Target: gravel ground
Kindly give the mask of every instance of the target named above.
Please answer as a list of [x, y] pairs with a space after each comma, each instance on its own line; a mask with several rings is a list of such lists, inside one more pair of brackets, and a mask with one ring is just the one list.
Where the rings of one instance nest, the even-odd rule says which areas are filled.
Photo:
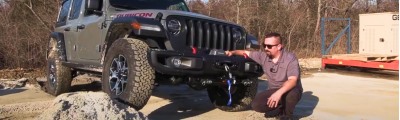
[[[295, 113], [296, 118], [308, 120], [347, 119], [361, 119], [365, 120], [372, 119], [386, 119], [388, 120], [399, 119], [398, 112], [399, 112], [398, 105], [398, 77], [389, 78], [379, 78], [367, 76], [368, 77], [357, 77], [363, 73], [346, 71], [337, 73], [333, 73], [333, 71], [324, 71], [322, 72], [310, 73], [304, 76], [302, 80], [304, 91], [300, 103], [296, 106]], [[201, 120], [238, 119], [236, 120], [266, 120], [274, 118], [264, 118], [263, 114], [255, 112], [250, 109], [242, 112], [226, 112], [213, 108], [208, 99], [206, 91], [195, 91], [185, 86], [174, 87], [172, 86], [161, 86], [156, 88], [148, 104], [141, 111], [152, 120], [161, 120], [164, 118], [178, 119]], [[265, 89], [267, 85], [265, 81], [260, 80], [258, 88], [259, 92]], [[183, 108], [187, 112], [181, 112]], [[352, 75], [342, 75], [344, 74], [354, 74]]]
[[[193, 90], [185, 85], [174, 86], [162, 85], [155, 88], [152, 96], [144, 108], [138, 112], [127, 106], [111, 100], [97, 87], [101, 86], [98, 78], [83, 76], [73, 82], [72, 92], [55, 97], [44, 93], [40, 88], [28, 86], [38, 86], [29, 84], [11, 89], [0, 89], [0, 119], [40, 119], [69, 118], [74, 119], [78, 118], [83, 119], [123, 119], [127, 118], [134, 119], [148, 119], [153, 120], [176, 119], [203, 120], [225, 119], [250, 120], [274, 120], [274, 118], [264, 118], [263, 114], [255, 112], [250, 109], [240, 112], [225, 112], [214, 108], [209, 101], [206, 91], [199, 91]], [[399, 115], [398, 72], [389, 72], [383, 71], [367, 73], [363, 72], [355, 72], [339, 70], [325, 70], [321, 72], [308, 72], [302, 76], [302, 81], [304, 90], [302, 99], [295, 109], [295, 116], [300, 119], [311, 120], [342, 119], [384, 119], [386, 120], [399, 119]], [[267, 88], [266, 81], [260, 80], [258, 88], [259, 92]], [[95, 92], [84, 92], [86, 91], [97, 91]]]

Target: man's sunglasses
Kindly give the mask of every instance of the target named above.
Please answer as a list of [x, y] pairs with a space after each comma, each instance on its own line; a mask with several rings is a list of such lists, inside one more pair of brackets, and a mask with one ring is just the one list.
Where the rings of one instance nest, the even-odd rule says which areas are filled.
[[276, 46], [280, 44], [272, 45], [266, 44], [262, 44], [263, 49], [264, 48], [268, 47], [266, 48], [270, 49], [274, 46]]

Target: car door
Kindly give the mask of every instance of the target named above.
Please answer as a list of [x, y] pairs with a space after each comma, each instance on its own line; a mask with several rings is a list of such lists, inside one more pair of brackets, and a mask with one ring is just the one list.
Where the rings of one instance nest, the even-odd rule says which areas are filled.
[[74, 46], [76, 42], [77, 37], [73, 30], [71, 29], [77, 21], [72, 19], [70, 21], [70, 12], [73, 0], [65, 0], [62, 4], [56, 24], [55, 32], [63, 33], [64, 37], [64, 43], [66, 51], [67, 59], [67, 61], [73, 61], [77, 59], [77, 54], [75, 50], [74, 52]]
[[[102, 24], [104, 22], [104, 18], [103, 15], [96, 14], [92, 12], [83, 10], [83, 13], [78, 26], [79, 32], [80, 32], [78, 36], [77, 36], [79, 44], [78, 51], [78, 55], [80, 59], [90, 62], [100, 62], [101, 54], [102, 50], [102, 46], [101, 46], [104, 41], [104, 36], [103, 32], [105, 29]], [[85, 6], [82, 6], [83, 9], [85, 9]]]
[[80, 25], [79, 15], [80, 17], [82, 2], [84, 0], [72, 0], [70, 11], [68, 15], [67, 26], [65, 29], [66, 32], [69, 32], [69, 36], [73, 36], [68, 42], [68, 46], [70, 50], [71, 58], [70, 62], [78, 62], [79, 60], [79, 49], [78, 51], [79, 45], [78, 36], [80, 31], [78, 27], [79, 23]]

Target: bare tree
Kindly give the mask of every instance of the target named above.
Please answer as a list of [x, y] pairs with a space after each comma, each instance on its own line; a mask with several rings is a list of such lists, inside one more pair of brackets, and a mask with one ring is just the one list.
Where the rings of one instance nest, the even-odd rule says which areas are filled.
[[33, 9], [32, 0], [29, 0], [29, 3], [23, 3], [25, 6], [29, 8], [29, 9], [35, 16], [40, 22], [42, 24], [43, 24], [48, 31], [51, 32], [51, 31], [50, 27], [46, 25], [42, 19], [42, 17], [41, 19]]
[[0, 34], [0, 68], [28, 68], [43, 67], [45, 60], [45, 52], [47, 40], [52, 28], [53, 28], [55, 19], [57, 14], [56, 13], [58, 10], [58, 0], [56, 1], [36, 0], [35, 2], [28, 0], [23, 1], [19, 0], [20, 1], [8, 1], [9, 8], [0, 11], [0, 31], [2, 31]]
[[240, 24], [240, 18], [239, 20], [240, 15], [240, 11], [242, 3], [242, 0], [235, 0], [236, 4], [236, 23], [239, 24]]
[[316, 25], [314, 30], [314, 34], [313, 34], [315, 37], [319, 29], [321, 17], [321, 10], [322, 4], [322, 0], [318, 0], [317, 14]]
[[[207, 3], [202, 0], [185, 0], [192, 11], [239, 24], [248, 30], [249, 34], [253, 34], [262, 40], [264, 33], [269, 32], [279, 32], [286, 38], [284, 42], [287, 49], [294, 51], [300, 57], [319, 57], [321, 45], [320, 30], [320, 21], [322, 17], [341, 18], [351, 18], [351, 33], [353, 50], [357, 52], [358, 32], [358, 15], [363, 13], [376, 12], [399, 12], [399, 4], [398, 0], [209, 0]], [[16, 68], [21, 67], [25, 68], [38, 67], [43, 67], [45, 63], [46, 44], [50, 32], [54, 27], [60, 0], [7, 0], [7, 7], [0, 7], [0, 68]], [[327, 22], [325, 25], [327, 30], [326, 35], [329, 43], [347, 23], [343, 22]], [[332, 52], [335, 53], [340, 53], [345, 51], [345, 47], [335, 47]], [[345, 40], [340, 40], [337, 46], [345, 46]]]

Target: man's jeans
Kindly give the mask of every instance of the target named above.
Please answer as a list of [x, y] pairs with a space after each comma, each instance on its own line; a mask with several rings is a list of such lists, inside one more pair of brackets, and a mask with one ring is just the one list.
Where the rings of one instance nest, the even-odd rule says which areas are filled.
[[268, 107], [267, 102], [269, 97], [279, 89], [271, 89], [258, 93], [255, 97], [252, 103], [252, 107], [254, 111], [266, 113], [267, 116], [269, 113], [270, 112], [274, 112], [271, 114], [277, 114], [275, 115], [270, 115], [272, 116], [276, 116], [280, 115], [287, 116], [292, 116], [293, 114], [294, 108], [301, 98], [302, 94], [303, 91], [302, 91], [295, 87], [286, 93], [282, 95], [282, 96], [279, 102], [278, 103], [278, 107], [274, 108], [272, 108]]

